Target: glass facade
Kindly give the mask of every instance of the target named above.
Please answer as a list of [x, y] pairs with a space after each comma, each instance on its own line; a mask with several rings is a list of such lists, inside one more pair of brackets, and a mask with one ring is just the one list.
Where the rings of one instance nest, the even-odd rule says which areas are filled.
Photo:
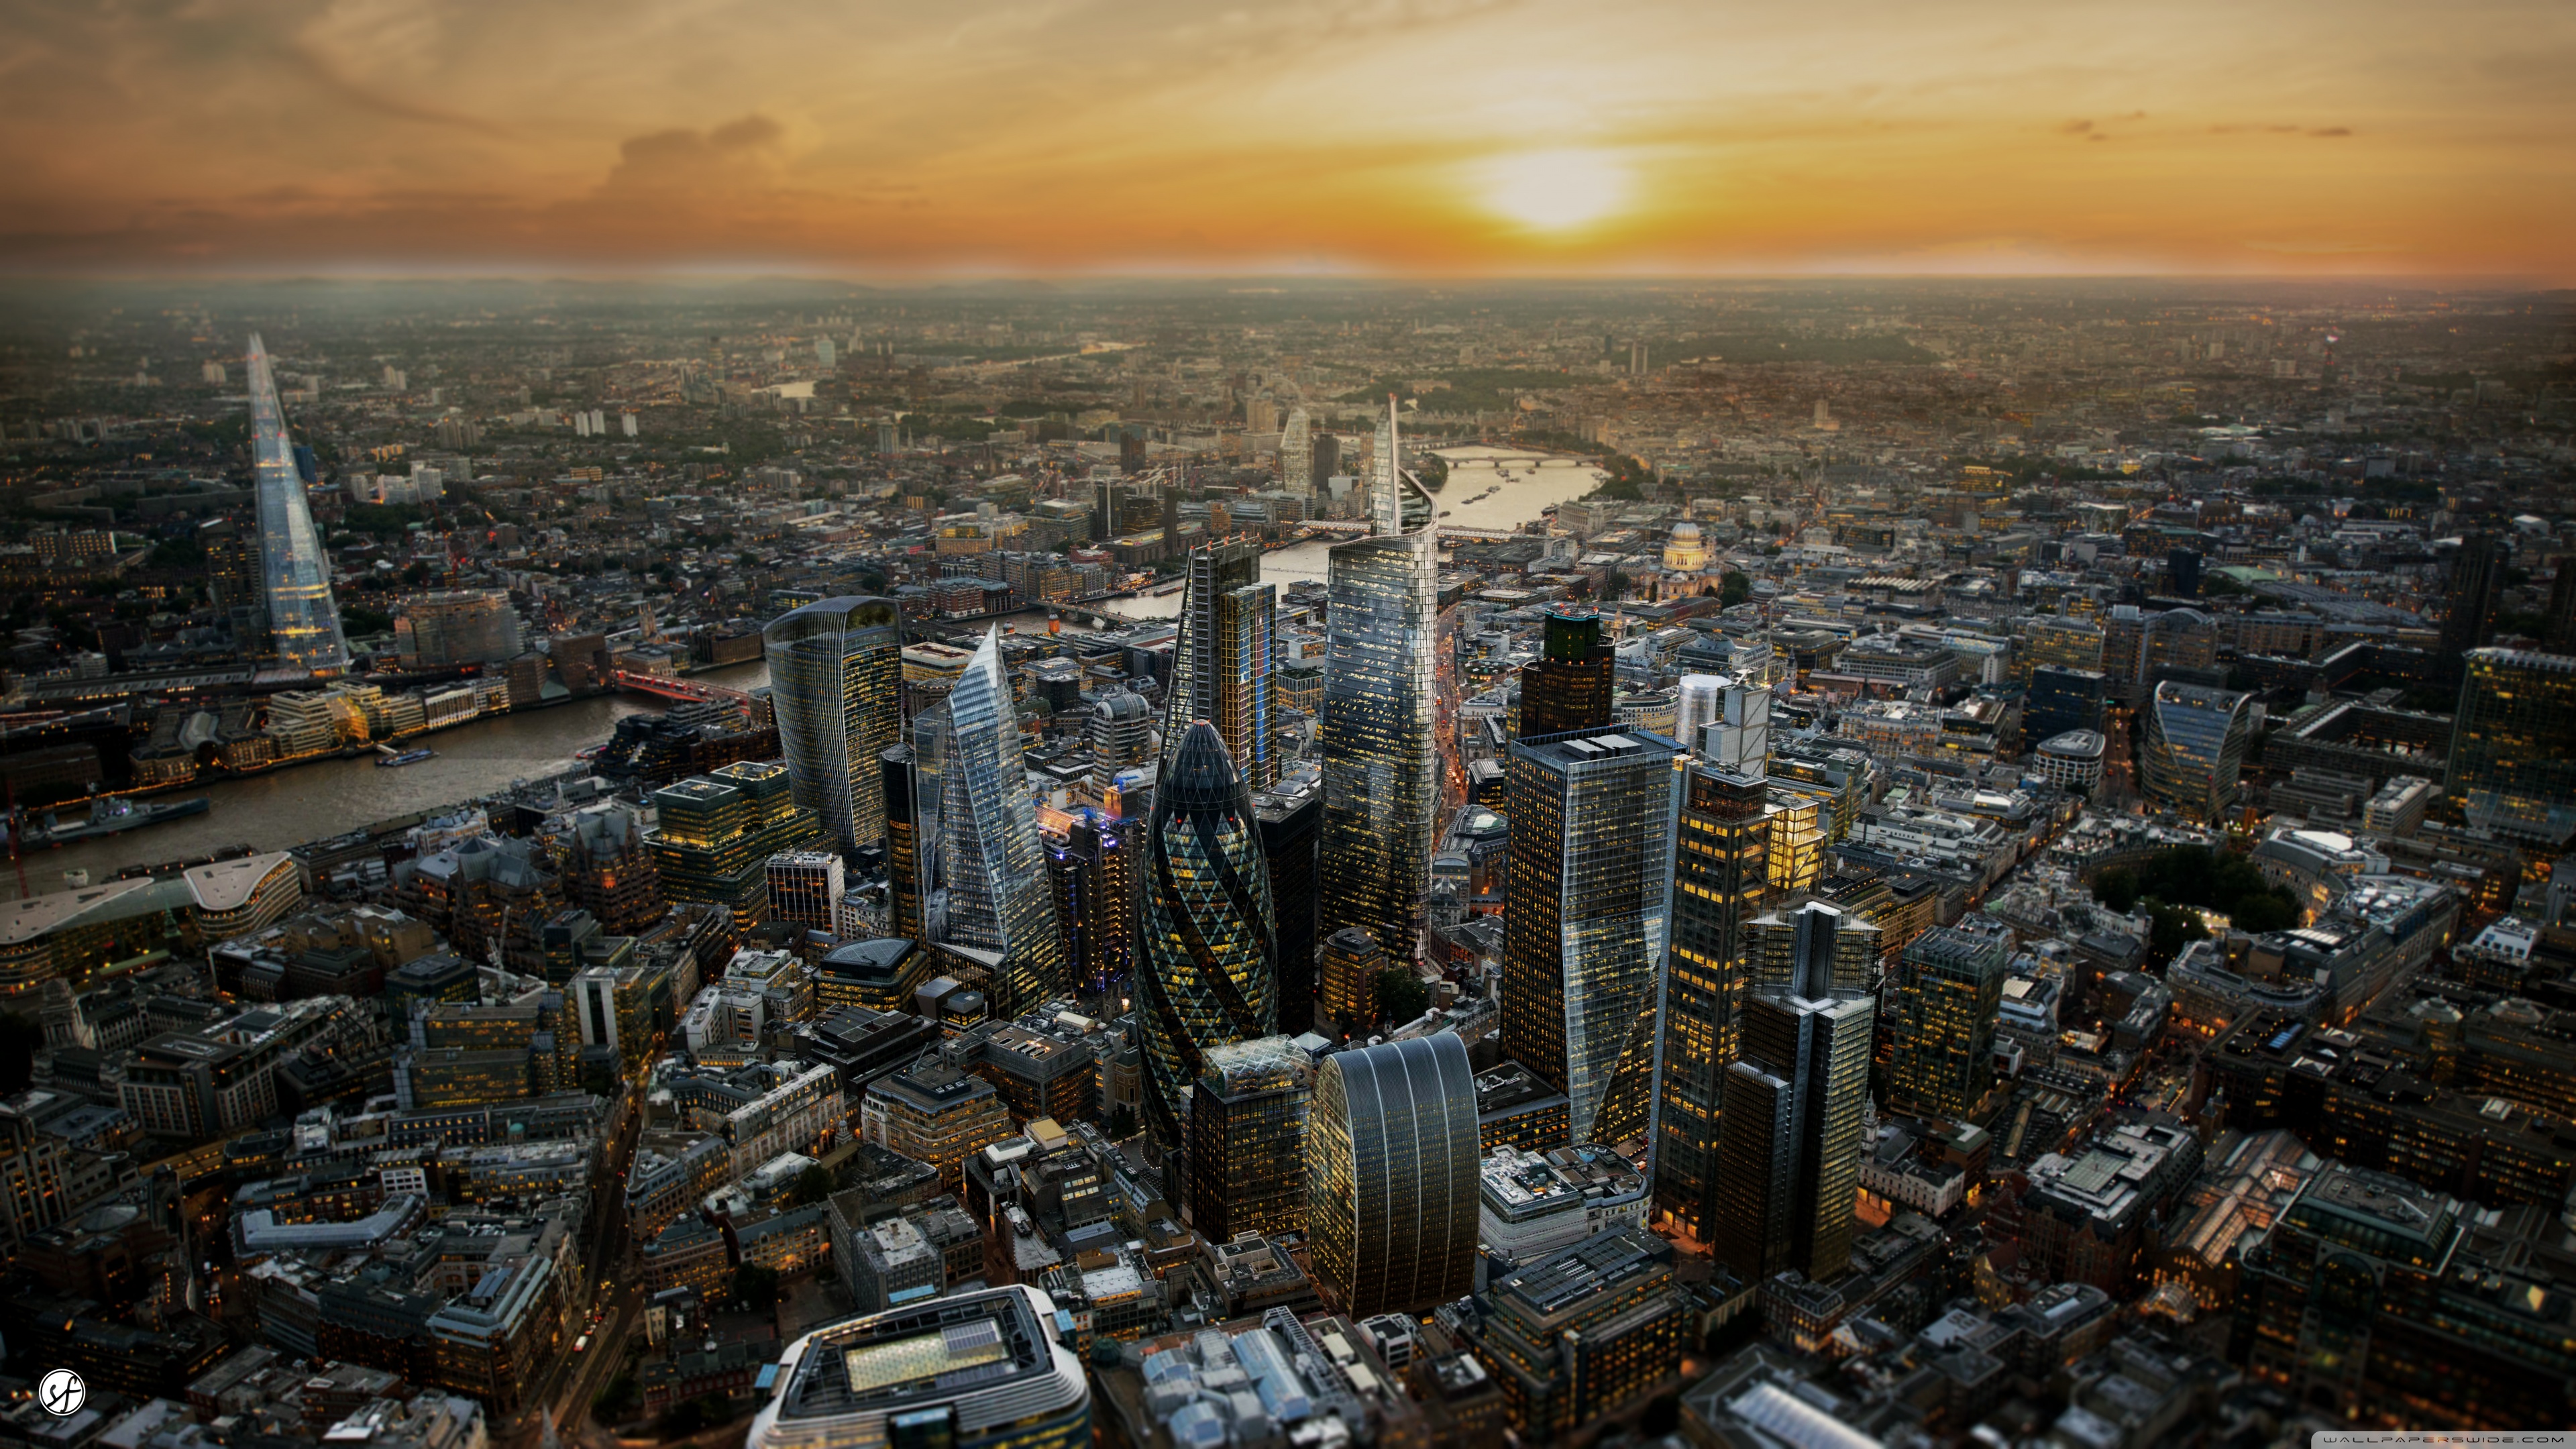
[[1736, 1018], [1746, 987], [1745, 936], [1767, 888], [1768, 794], [1762, 779], [1697, 765], [1688, 772], [1675, 840], [1670, 948], [1661, 1011], [1663, 1036], [1654, 1179], [1657, 1204], [1705, 1240], [1713, 1205], [1724, 1066], [1738, 1055]]
[[2022, 737], [2028, 741], [2043, 741], [2074, 730], [2101, 731], [2108, 679], [2101, 671], [2044, 664], [2030, 671], [2029, 688], [2024, 700]]
[[782, 749], [798, 804], [815, 811], [827, 831], [847, 849], [877, 844], [887, 833], [881, 756], [901, 741], [902, 627], [895, 603], [884, 598], [845, 596], [809, 603], [773, 621], [764, 632], [771, 693]]
[[1463, 1041], [1450, 1032], [1331, 1054], [1317, 1068], [1305, 1159], [1309, 1244], [1314, 1277], [1342, 1312], [1352, 1319], [1383, 1312], [1411, 1312], [1457, 1299], [1473, 1289], [1479, 1220], [1479, 1140], [1474, 1076]]
[[746, 1449], [831, 1449], [894, 1445], [896, 1449], [1078, 1449], [1093, 1442], [1089, 1385], [1081, 1360], [1056, 1329], [1056, 1303], [1038, 1288], [1019, 1285], [943, 1296], [816, 1329], [791, 1343], [766, 1381], [772, 1385], [745, 1438]]
[[658, 828], [644, 840], [661, 880], [664, 898], [673, 903], [697, 902], [723, 906], [732, 912], [736, 931], [748, 930], [766, 918], [768, 906], [766, 863], [770, 855], [811, 847], [823, 838], [813, 813], [794, 804], [786, 768], [775, 764], [736, 763], [708, 775], [684, 780], [654, 793]]
[[1655, 1009], [1669, 926], [1673, 828], [1678, 793], [1677, 742], [1650, 733], [1594, 730], [1514, 741], [1507, 764], [1509, 836], [1501, 1005], [1504, 1052], [1569, 1098], [1573, 1142], [1615, 1143], [1644, 1132], [1652, 1095]]
[[2447, 762], [2448, 792], [2466, 813], [2469, 825], [2515, 839], [2557, 847], [2576, 835], [2576, 657], [2494, 648], [2468, 651]]
[[[1358, 926], [1398, 959], [1413, 958], [1433, 848], [1438, 791], [1433, 680], [1436, 626], [1435, 539], [1429, 532], [1366, 538], [1334, 546], [1329, 554], [1327, 699], [1317, 735], [1326, 791], [1321, 866], [1323, 933]], [[1381, 452], [1393, 448], [1382, 431]]]
[[1532, 737], [1607, 726], [1612, 722], [1614, 655], [1602, 642], [1602, 624], [1597, 614], [1550, 609], [1543, 618], [1541, 657], [1522, 668], [1518, 735]]
[[[1819, 902], [1788, 916], [1766, 916], [1753, 923], [1748, 951], [1758, 975], [1740, 1017], [1740, 1057], [1726, 1068], [1710, 1242], [1715, 1256], [1748, 1282], [1758, 1283], [1791, 1268], [1816, 1281], [1834, 1277], [1847, 1268], [1855, 1229], [1859, 1163], [1868, 1095], [1875, 1007], [1867, 992], [1876, 957], [1876, 933], [1865, 920]], [[1781, 971], [1781, 979], [1763, 980], [1765, 962]]]
[[1035, 801], [1027, 782], [1020, 728], [1000, 658], [998, 629], [988, 631], [945, 703], [948, 722], [940, 765], [944, 802], [939, 867], [947, 886], [946, 941], [996, 954], [1002, 961], [988, 992], [990, 1013], [997, 1018], [1010, 1018], [1067, 988], [1068, 974], [1045, 853], [1038, 835]]
[[2144, 711], [2146, 719], [2139, 765], [2140, 785], [2145, 795], [2195, 821], [2214, 822], [2233, 803], [2250, 734], [2250, 695], [2169, 680], [2158, 684]]
[[247, 364], [261, 557], [271, 655], [279, 667], [316, 674], [337, 673], [348, 668], [349, 655], [332, 592], [330, 566], [309, 508], [305, 483], [287, 435], [271, 366], [259, 333], [250, 335]]
[[1253, 789], [1267, 789], [1279, 773], [1269, 739], [1270, 680], [1276, 589], [1258, 582], [1262, 546], [1256, 537], [1220, 540], [1192, 550], [1164, 720], [1164, 753], [1173, 751], [1193, 720], [1213, 722], [1230, 755]]
[[1191, 725], [1161, 773], [1148, 838], [1138, 1011], [1147, 1077], [1147, 1122], [1160, 1142], [1176, 1145], [1181, 1141], [1187, 1089], [1207, 1070], [1207, 1052], [1220, 1045], [1269, 1035], [1276, 1030], [1276, 957], [1270, 885], [1250, 793], [1212, 726], [1202, 720]]
[[1899, 1112], [1958, 1120], [1967, 1119], [1982, 1102], [1993, 1083], [1992, 1053], [2004, 981], [2008, 971], [2006, 938], [1936, 926], [1904, 947], [1886, 993], [1890, 1042], [1889, 1105]]
[[1188, 1151], [1190, 1226], [1209, 1244], [1224, 1244], [1243, 1233], [1304, 1233], [1307, 1224], [1304, 1142], [1312, 1085], [1312, 1065], [1306, 1053], [1281, 1035], [1212, 1047], [1190, 1102]]

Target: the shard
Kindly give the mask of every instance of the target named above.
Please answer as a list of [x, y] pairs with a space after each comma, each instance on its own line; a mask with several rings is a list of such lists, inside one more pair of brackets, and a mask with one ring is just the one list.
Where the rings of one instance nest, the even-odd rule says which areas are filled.
[[248, 372], [258, 516], [271, 655], [278, 669], [318, 675], [345, 671], [350, 660], [332, 592], [330, 570], [285, 426], [271, 367], [260, 335], [249, 338]]

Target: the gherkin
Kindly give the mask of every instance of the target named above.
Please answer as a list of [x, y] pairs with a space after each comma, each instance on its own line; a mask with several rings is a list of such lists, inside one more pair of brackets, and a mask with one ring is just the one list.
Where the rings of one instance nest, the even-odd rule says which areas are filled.
[[1150, 1128], [1167, 1147], [1180, 1142], [1186, 1089], [1206, 1071], [1206, 1052], [1215, 1046], [1270, 1035], [1275, 1028], [1277, 974], [1273, 908], [1258, 824], [1248, 787], [1214, 726], [1195, 720], [1163, 764], [1149, 831], [1140, 999]]

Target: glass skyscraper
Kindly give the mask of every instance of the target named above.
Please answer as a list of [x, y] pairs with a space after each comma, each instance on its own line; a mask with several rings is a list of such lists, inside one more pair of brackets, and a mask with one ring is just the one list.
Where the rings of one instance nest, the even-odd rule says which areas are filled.
[[1191, 724], [1161, 773], [1148, 835], [1138, 1012], [1148, 1078], [1147, 1123], [1160, 1143], [1177, 1146], [1182, 1136], [1185, 1092], [1205, 1070], [1210, 1048], [1271, 1034], [1276, 1028], [1277, 967], [1270, 887], [1258, 824], [1249, 791], [1213, 727], [1204, 720]]
[[973, 655], [944, 704], [948, 723], [943, 751], [940, 871], [947, 888], [946, 942], [994, 953], [1001, 961], [988, 992], [990, 1015], [1010, 1018], [1066, 988], [1068, 974], [1046, 857], [1037, 829], [1035, 800], [1027, 781], [1021, 732], [1000, 657], [998, 629], [991, 629]]
[[260, 334], [249, 337], [247, 365], [257, 509], [270, 654], [279, 668], [315, 674], [337, 673], [348, 668], [349, 655], [332, 591], [330, 567], [311, 513], [304, 480], [286, 432], [281, 405]]
[[1307, 1054], [1282, 1035], [1211, 1047], [1191, 1099], [1188, 1126], [1189, 1205], [1191, 1226], [1209, 1244], [1225, 1244], [1241, 1233], [1303, 1233], [1307, 1227], [1304, 1143], [1312, 1085], [1312, 1066]]
[[[1436, 539], [1428, 526], [1411, 534], [1388, 532], [1338, 545], [1329, 550], [1326, 696], [1317, 738], [1326, 788], [1321, 860], [1322, 935], [1352, 926], [1366, 931], [1398, 961], [1414, 957], [1433, 847], [1438, 802], [1434, 673], [1437, 621]], [[1372, 489], [1390, 499], [1400, 485], [1395, 469], [1396, 432], [1391, 413], [1377, 433]], [[1395, 509], [1379, 508], [1380, 529], [1394, 527]]]
[[2197, 822], [2214, 822], [2233, 803], [2251, 731], [2250, 695], [2170, 680], [2158, 684], [2146, 705], [2139, 769], [2139, 785], [2147, 796]]
[[1514, 741], [1507, 762], [1509, 836], [1501, 991], [1501, 1027], [1505, 1054], [1568, 1097], [1573, 1142], [1611, 1144], [1644, 1133], [1651, 1104], [1659, 975], [1667, 946], [1680, 746], [1651, 732], [1604, 728]]
[[896, 604], [884, 598], [845, 596], [809, 603], [774, 620], [764, 632], [771, 691], [782, 751], [799, 804], [813, 810], [845, 849], [874, 845], [886, 837], [882, 753], [901, 741], [900, 703], [902, 628]]
[[2467, 652], [2447, 763], [2447, 791], [2464, 811], [2469, 824], [2516, 840], [2557, 848], [2576, 835], [2576, 657], [2499, 648], [2481, 648]]
[[1885, 994], [1890, 1052], [1887, 1097], [1889, 1107], [1904, 1113], [1950, 1119], [1967, 1119], [1993, 1086], [1993, 1048], [2009, 954], [2005, 937], [1935, 926], [1904, 946]]
[[1171, 754], [1193, 720], [1212, 722], [1230, 755], [1252, 789], [1264, 790], [1277, 780], [1278, 767], [1269, 736], [1272, 642], [1276, 608], [1276, 588], [1258, 581], [1262, 545], [1256, 537], [1215, 541], [1192, 550], [1164, 720], [1164, 754]]
[[1311, 497], [1314, 489], [1313, 449], [1310, 418], [1305, 408], [1300, 405], [1291, 407], [1284, 423], [1278, 457], [1281, 490], [1301, 497]]
[[1354, 1319], [1383, 1312], [1412, 1312], [1462, 1297], [1473, 1288], [1479, 1219], [1480, 1156], [1475, 1081], [1465, 1045], [1454, 1033], [1445, 1032], [1327, 1055], [1318, 1066], [1306, 1138], [1307, 1227], [1314, 1278], [1341, 1311]]
[[[1726, 1070], [1710, 1240], [1715, 1257], [1754, 1285], [1792, 1268], [1816, 1282], [1837, 1276], [1848, 1266], [1856, 1216], [1859, 1156], [1869, 1087], [1874, 1011], [1866, 980], [1876, 957], [1876, 931], [1855, 937], [1849, 928], [1867, 923], [1818, 901], [1785, 918], [1771, 915], [1754, 922], [1752, 950], [1758, 976], [1740, 1018], [1740, 1056]], [[1766, 970], [1785, 970], [1786, 979], [1760, 980]]]
[[[1532, 737], [1605, 726], [1612, 722], [1614, 657], [1602, 638], [1602, 622], [1596, 613], [1549, 609], [1543, 619], [1540, 657], [1522, 668], [1518, 735]], [[1685, 735], [1685, 744], [1696, 744]]]
[[1768, 789], [1761, 778], [1697, 764], [1688, 771], [1675, 842], [1670, 946], [1661, 1012], [1663, 1037], [1654, 1173], [1656, 1203], [1705, 1241], [1710, 1231], [1725, 1066], [1738, 1055], [1737, 1012], [1747, 985], [1746, 929], [1758, 912], [1767, 887]]

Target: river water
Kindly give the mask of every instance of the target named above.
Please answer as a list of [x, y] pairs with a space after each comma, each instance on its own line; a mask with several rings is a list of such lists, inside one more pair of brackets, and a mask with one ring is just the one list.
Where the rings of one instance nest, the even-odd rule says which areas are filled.
[[[415, 811], [425, 811], [498, 792], [512, 783], [568, 768], [578, 750], [607, 741], [619, 718], [665, 708], [664, 702], [634, 695], [608, 695], [545, 709], [479, 720], [420, 738], [437, 757], [411, 766], [386, 770], [366, 758], [316, 762], [156, 798], [178, 799], [201, 793], [213, 802], [208, 813], [106, 839], [31, 853], [20, 862], [30, 892], [63, 889], [65, 870], [86, 870], [99, 881], [130, 865], [199, 857], [236, 843], [277, 850]], [[1521, 463], [1504, 479], [1493, 458], [1528, 457], [1488, 449], [1441, 450], [1451, 461], [1449, 480], [1438, 496], [1446, 523], [1508, 530], [1538, 517], [1548, 507], [1580, 497], [1602, 481], [1598, 470], [1561, 461], [1536, 470]], [[1262, 577], [1282, 584], [1323, 579], [1329, 542], [1317, 539], [1265, 555]], [[1137, 620], [1177, 615], [1182, 594], [1116, 600], [1115, 613]], [[736, 689], [754, 689], [768, 682], [766, 664], [751, 663], [695, 676]], [[19, 896], [17, 872], [0, 871], [0, 900]], [[1043, 612], [1031, 610], [1019, 626], [1025, 631], [1043, 627]]]

